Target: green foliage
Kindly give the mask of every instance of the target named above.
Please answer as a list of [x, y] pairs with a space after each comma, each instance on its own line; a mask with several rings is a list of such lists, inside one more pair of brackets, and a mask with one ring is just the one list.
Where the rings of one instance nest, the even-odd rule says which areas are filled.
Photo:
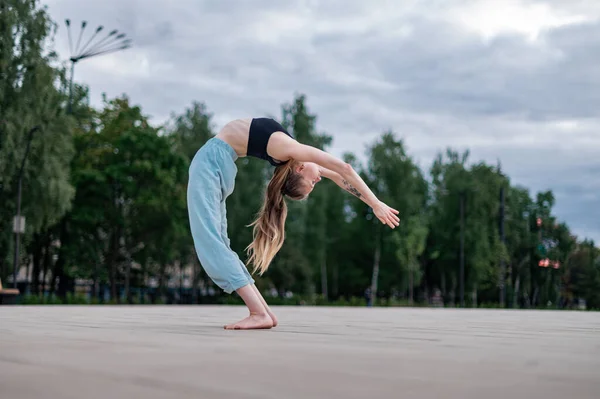
[[[6, 285], [12, 251], [11, 221], [16, 209], [15, 199], [19, 167], [25, 153], [27, 132], [34, 126], [40, 126], [31, 143], [31, 149], [24, 170], [22, 211], [28, 221], [20, 263], [32, 262], [31, 295], [23, 297], [21, 303], [104, 303], [100, 291], [110, 286], [110, 303], [173, 302], [174, 291], [188, 295], [187, 302], [200, 302], [197, 288], [214, 288], [197, 260], [189, 230], [186, 199], [188, 168], [198, 149], [216, 133], [206, 104], [197, 100], [162, 126], [153, 126], [138, 105], [131, 104], [126, 96], [104, 101], [99, 110], [88, 106], [88, 88], [74, 84], [72, 115], [67, 113], [66, 73], [54, 54], [45, 52], [53, 37], [55, 24], [36, 0], [6, 0], [0, 3], [0, 276]], [[592, 242], [579, 240], [553, 214], [555, 199], [552, 192], [530, 193], [527, 188], [515, 186], [498, 166], [469, 161], [470, 152], [459, 153], [451, 148], [438, 155], [425, 174], [409, 154], [402, 139], [393, 131], [386, 131], [369, 143], [363, 158], [349, 152], [343, 155], [380, 199], [400, 212], [401, 225], [395, 231], [381, 225], [368, 206], [330, 181], [320, 183], [307, 201], [290, 201], [285, 244], [264, 276], [256, 278], [258, 286], [272, 304], [346, 306], [366, 306], [366, 288], [375, 287], [374, 306], [427, 306], [440, 292], [444, 307], [459, 304], [461, 231], [464, 236], [464, 270], [465, 304], [475, 307], [505, 307], [498, 302], [501, 283], [505, 280], [507, 306], [530, 308], [577, 308], [583, 298], [589, 308], [600, 308], [600, 251]], [[243, 157], [237, 163], [236, 189], [227, 201], [228, 230], [232, 248], [244, 260], [253, 233], [249, 226], [259, 209], [273, 168], [264, 161]], [[332, 148], [333, 136], [318, 129], [318, 118], [301, 93], [281, 106], [279, 120], [300, 142], [328, 151]], [[505, 199], [504, 241], [499, 231], [501, 189]], [[91, 295], [74, 294], [76, 282], [92, 287]], [[220, 295], [211, 302], [241, 303], [238, 297]], [[195, 292], [180, 286], [182, 280], [196, 288]], [[550, 267], [540, 267], [549, 258]]]
[[98, 265], [105, 262], [114, 296], [121, 274], [129, 280], [131, 262], [151, 268], [157, 265], [163, 265], [180, 259], [182, 246], [171, 244], [183, 241], [189, 242], [189, 233], [186, 222], [186, 195], [187, 161], [184, 154], [179, 153], [173, 148], [169, 137], [159, 135], [156, 128], [151, 127], [139, 108], [130, 106], [127, 97], [105, 102], [105, 109], [98, 114], [96, 130], [82, 132], [76, 136], [78, 154], [73, 163], [73, 178], [78, 192], [70, 215], [70, 232], [77, 238], [69, 241], [67, 250], [69, 255], [69, 274], [99, 280], [106, 276], [98, 274]]
[[0, 278], [6, 278], [8, 269], [5, 265], [12, 254], [12, 218], [16, 212], [17, 185], [19, 170], [25, 155], [28, 132], [37, 125], [41, 128], [33, 135], [31, 146], [23, 172], [23, 186], [27, 192], [21, 203], [22, 214], [26, 219], [27, 232], [22, 241], [26, 245], [32, 240], [34, 235], [49, 228], [67, 212], [74, 194], [74, 188], [70, 183], [69, 164], [74, 152], [72, 138], [73, 120], [65, 114], [66, 82], [64, 69], [52, 67], [56, 60], [56, 55], [44, 51], [54, 31], [55, 25], [45, 9], [39, 8], [38, 1], [7, 0], [0, 2]]

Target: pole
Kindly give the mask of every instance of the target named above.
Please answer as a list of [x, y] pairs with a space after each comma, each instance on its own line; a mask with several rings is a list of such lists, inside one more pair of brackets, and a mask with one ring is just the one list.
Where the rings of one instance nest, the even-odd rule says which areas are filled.
[[72, 114], [72, 110], [73, 90], [73, 83], [75, 62], [76, 62], [72, 57], [71, 62], [70, 80], [69, 87], [69, 95], [68, 110], [68, 114]]
[[460, 286], [460, 299], [461, 307], [465, 307], [464, 298], [464, 192], [461, 192], [460, 195], [460, 271], [459, 276], [460, 282], [459, 280]]
[[[505, 233], [504, 229], [505, 209], [505, 204], [504, 185], [500, 189], [500, 210], [499, 231], [501, 242], [505, 245]], [[500, 306], [505, 308], [505, 298], [506, 292], [505, 293], [506, 280], [506, 265], [503, 258], [501, 261], [500, 292]]]
[[13, 288], [17, 288], [17, 273], [19, 261], [20, 227], [20, 209], [22, 186], [22, 178], [20, 173], [18, 183], [17, 206], [17, 216], [16, 221], [17, 223], [14, 234], [15, 234], [15, 248], [14, 255], [13, 278]]
[[31, 129], [28, 134], [26, 148], [20, 168], [18, 177], [17, 210], [15, 230], [15, 249], [14, 253], [13, 274], [13, 287], [17, 289], [17, 275], [19, 259], [20, 230], [21, 210], [22, 182], [22, 178], [25, 164], [30, 147], [34, 132], [41, 127], [38, 125]]

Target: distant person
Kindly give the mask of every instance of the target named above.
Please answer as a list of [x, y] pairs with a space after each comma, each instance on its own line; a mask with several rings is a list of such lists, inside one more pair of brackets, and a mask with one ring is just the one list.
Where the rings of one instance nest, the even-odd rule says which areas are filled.
[[370, 206], [379, 220], [391, 228], [399, 225], [398, 211], [380, 202], [350, 165], [319, 149], [299, 143], [277, 122], [268, 118], [237, 119], [227, 123], [217, 135], [206, 142], [197, 152], [190, 165], [187, 196], [189, 219], [196, 252], [203, 267], [213, 282], [227, 293], [237, 292], [248, 307], [250, 315], [237, 323], [226, 325], [225, 329], [258, 329], [271, 328], [277, 325], [277, 319], [254, 284], [254, 280], [238, 256], [231, 248], [227, 232], [226, 199], [234, 190], [237, 168], [235, 161], [240, 157], [250, 156], [265, 160], [275, 167], [273, 175], [268, 185], [262, 207], [257, 218], [253, 223], [253, 241], [246, 249], [249, 256], [247, 264], [253, 263], [255, 273], [263, 274], [284, 242], [284, 226], [287, 214], [287, 207], [284, 197], [294, 200], [304, 200], [323, 176], [328, 178]]

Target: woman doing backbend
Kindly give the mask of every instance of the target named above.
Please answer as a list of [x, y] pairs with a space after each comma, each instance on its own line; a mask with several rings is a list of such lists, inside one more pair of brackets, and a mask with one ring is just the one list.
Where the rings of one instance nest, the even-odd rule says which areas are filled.
[[226, 199], [233, 191], [237, 171], [236, 160], [241, 157], [250, 156], [265, 160], [276, 167], [267, 188], [264, 202], [257, 218], [253, 223], [253, 240], [247, 248], [249, 258], [247, 264], [254, 264], [254, 271], [262, 275], [284, 242], [284, 226], [287, 214], [286, 197], [295, 200], [304, 200], [323, 177], [333, 180], [337, 185], [359, 198], [372, 208], [376, 216], [382, 223], [394, 228], [399, 225], [398, 211], [379, 201], [349, 164], [319, 149], [299, 143], [277, 122], [269, 118], [236, 119], [225, 125], [217, 135], [209, 140], [199, 149], [190, 165], [187, 198], [190, 225], [197, 255], [208, 276], [227, 293], [237, 292], [248, 307], [250, 315], [241, 321], [225, 326], [226, 329], [250, 329], [271, 328], [277, 325], [277, 319], [254, 284], [253, 279], [244, 264], [231, 248], [227, 232]]

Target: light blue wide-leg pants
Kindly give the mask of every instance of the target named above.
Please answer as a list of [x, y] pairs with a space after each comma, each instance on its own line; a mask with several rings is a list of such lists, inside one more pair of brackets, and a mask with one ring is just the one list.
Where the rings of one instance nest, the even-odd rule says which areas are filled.
[[198, 151], [190, 164], [187, 198], [189, 221], [197, 255], [203, 268], [216, 285], [229, 294], [246, 285], [255, 283], [253, 279], [238, 255], [231, 249], [227, 231], [226, 206], [226, 199], [234, 190], [237, 167], [235, 163], [237, 155], [231, 146], [218, 138], [210, 138]]

